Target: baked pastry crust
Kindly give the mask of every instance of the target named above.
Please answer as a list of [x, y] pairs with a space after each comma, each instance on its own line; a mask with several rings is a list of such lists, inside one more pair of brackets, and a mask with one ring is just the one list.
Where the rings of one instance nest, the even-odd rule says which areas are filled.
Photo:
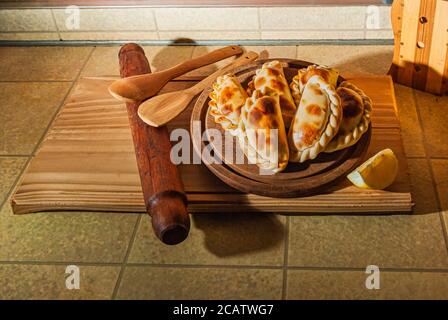
[[275, 94], [279, 95], [281, 109], [284, 123], [286, 128], [289, 128], [297, 109], [296, 105], [293, 98], [287, 81], [284, 72], [282, 63], [276, 60], [264, 63], [261, 68], [257, 70], [255, 75], [248, 85], [248, 94], [251, 96], [254, 90], [259, 90], [264, 95], [269, 96]]
[[247, 93], [236, 78], [235, 76], [228, 74], [217, 78], [216, 82], [213, 85], [213, 90], [209, 95], [210, 99], [209, 103], [210, 113], [214, 118], [215, 122], [220, 124], [224, 129], [229, 131], [232, 135], [236, 135], [239, 123], [241, 110], [245, 102], [248, 97]]
[[328, 153], [334, 152], [354, 145], [368, 129], [371, 121], [372, 105], [371, 99], [360, 89], [350, 82], [345, 81], [338, 87], [337, 92], [341, 99], [341, 102], [343, 117], [338, 133], [328, 145], [324, 151]]
[[315, 159], [319, 153], [323, 151], [337, 133], [342, 119], [341, 101], [334, 87], [318, 74], [308, 79], [303, 91], [298, 109], [288, 133], [288, 138], [290, 150], [290, 161], [302, 163], [308, 160]]
[[336, 87], [339, 74], [338, 70], [317, 65], [311, 65], [305, 68], [298, 70], [298, 74], [292, 79], [290, 86], [292, 95], [296, 104], [299, 105], [302, 93], [308, 81], [314, 76], [318, 76], [322, 77], [325, 81], [334, 87]]
[[250, 163], [256, 164], [262, 169], [271, 171], [273, 173], [279, 172], [285, 169], [288, 163], [289, 157], [289, 150], [286, 132], [281, 111], [278, 93], [270, 96], [264, 96], [259, 90], [255, 90], [250, 98], [247, 99], [245, 104], [242, 108], [238, 134], [239, 143]]

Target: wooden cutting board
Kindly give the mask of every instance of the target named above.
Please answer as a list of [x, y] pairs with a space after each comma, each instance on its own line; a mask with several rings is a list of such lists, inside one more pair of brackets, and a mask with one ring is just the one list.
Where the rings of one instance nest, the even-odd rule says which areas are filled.
[[[130, 131], [125, 106], [110, 96], [106, 90], [111, 81], [90, 79], [81, 79], [58, 116], [35, 158], [33, 158], [12, 198], [13, 211], [17, 214], [41, 211], [72, 210], [135, 212], [145, 212]], [[188, 197], [190, 212], [238, 212], [249, 211], [256, 212], [321, 213], [353, 213], [366, 214], [400, 212], [410, 212], [412, 207], [407, 163], [404, 153], [396, 111], [393, 84], [389, 76], [355, 78], [350, 80], [366, 92], [374, 101], [371, 142], [366, 158], [385, 148], [392, 148], [399, 160], [400, 170], [395, 183], [386, 191], [371, 191], [358, 189], [345, 180], [322, 194], [301, 198], [278, 199], [242, 193], [231, 188], [219, 180], [203, 165], [180, 165], [180, 170]], [[162, 92], [184, 89], [196, 83], [200, 79], [191, 77], [169, 82]], [[188, 129], [193, 101], [189, 108], [170, 124], [168, 129], [179, 128]]]

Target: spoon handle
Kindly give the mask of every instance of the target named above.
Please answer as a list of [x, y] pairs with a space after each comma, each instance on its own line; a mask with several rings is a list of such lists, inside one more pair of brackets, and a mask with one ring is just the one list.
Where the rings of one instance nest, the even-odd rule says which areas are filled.
[[168, 79], [172, 79], [184, 74], [188, 72], [199, 68], [222, 60], [239, 54], [243, 53], [243, 49], [240, 47], [235, 45], [233, 46], [229, 46], [219, 49], [213, 51], [209, 53], [202, 55], [198, 57], [184, 62], [170, 68], [162, 71]]
[[218, 70], [196, 84], [192, 87], [186, 90], [193, 95], [196, 95], [206, 88], [210, 86], [215, 81], [217, 77], [223, 75], [236, 68], [247, 64], [250, 62], [254, 61], [258, 58], [258, 54], [251, 51], [246, 53], [223, 68]]

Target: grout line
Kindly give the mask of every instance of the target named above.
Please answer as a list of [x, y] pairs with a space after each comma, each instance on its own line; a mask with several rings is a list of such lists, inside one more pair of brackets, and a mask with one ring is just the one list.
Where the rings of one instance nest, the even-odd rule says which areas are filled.
[[30, 164], [31, 160], [36, 153], [42, 142], [45, 138], [49, 130], [55, 119], [59, 113], [65, 102], [71, 92], [81, 73], [91, 56], [95, 48], [93, 48], [88, 55], [81, 68], [65, 95], [62, 99], [60, 104], [56, 109], [55, 113], [50, 120], [44, 132], [37, 143], [33, 149], [31, 156], [28, 156], [28, 159], [20, 172], [16, 178], [13, 184], [10, 189], [6, 195], [4, 200], [0, 204], [1, 209], [8, 200], [9, 200], [13, 193], [23, 176], [26, 170]]
[[151, 10], [151, 14], [155, 25], [155, 31], [157, 36], [157, 40], [160, 40], [159, 28], [156, 17], [156, 13], [155, 10]]
[[13, 183], [10, 188], [8, 192], [5, 194], [4, 198], [0, 203], [0, 209], [2, 209], [5, 204], [10, 198], [11, 197], [16, 186], [17, 185], [29, 164], [32, 157], [30, 156], [28, 156], [26, 161], [25, 163], [19, 172], [19, 173], [15, 179], [14, 179]]
[[54, 15], [54, 10], [52, 9], [50, 10], [52, 18], [52, 19], [56, 29], [58, 36], [59, 40], [62, 40], [61, 36], [60, 31], [56, 22], [56, 19]]
[[0, 158], [18, 157], [26, 158], [32, 156], [31, 154], [0, 154]]
[[118, 293], [119, 288], [121, 284], [124, 272], [126, 268], [127, 263], [136, 238], [137, 232], [140, 225], [141, 223], [142, 215], [141, 213], [138, 217], [133, 229], [132, 235], [127, 248], [123, 262], [122, 262], [119, 275], [113, 291], [111, 299], [115, 300]]
[[414, 101], [416, 106], [416, 110], [417, 116], [422, 133], [423, 137], [423, 145], [425, 153], [426, 164], [427, 164], [432, 184], [434, 194], [436, 198], [437, 204], [438, 213], [440, 221], [447, 254], [448, 254], [448, 232], [446, 228], [442, 210], [442, 206], [438, 191], [437, 185], [435, 180], [435, 176], [432, 168], [431, 159], [429, 155], [429, 149], [427, 143], [426, 131], [423, 123], [420, 111], [420, 105], [417, 98], [417, 94], [415, 88], [412, 91]]
[[283, 274], [282, 295], [282, 300], [286, 300], [287, 290], [287, 283], [288, 265], [289, 245], [290, 224], [290, 215], [286, 216], [285, 234], [284, 245], [285, 245], [284, 252]]
[[77, 74], [70, 87], [67, 93], [64, 97], [61, 103], [57, 109], [55, 113], [49, 122], [44, 133], [39, 140], [34, 149], [32, 153], [33, 156], [35, 156], [42, 143], [47, 135], [47, 134], [54, 122], [58, 116], [64, 105], [69, 96], [80, 77], [82, 72], [87, 64], [96, 48], [97, 47], [93, 47], [90, 51]]
[[[125, 267], [161, 268], [197, 269], [225, 269], [232, 270], [236, 269], [257, 270], [284, 270], [283, 266], [251, 265], [199, 265], [177, 264], [159, 264], [137, 263], [126, 263]], [[80, 266], [105, 267], [118, 267], [123, 266], [123, 262], [98, 263], [92, 262], [66, 261], [0, 261], [0, 265], [63, 265], [63, 266], [71, 264]], [[319, 271], [330, 271], [334, 272], [341, 271], [358, 271], [365, 272], [365, 268], [361, 267], [337, 267], [303, 266], [288, 266], [287, 270]], [[444, 273], [448, 273], [448, 268], [415, 268], [383, 267], [380, 271], [389, 272], [411, 272]]]

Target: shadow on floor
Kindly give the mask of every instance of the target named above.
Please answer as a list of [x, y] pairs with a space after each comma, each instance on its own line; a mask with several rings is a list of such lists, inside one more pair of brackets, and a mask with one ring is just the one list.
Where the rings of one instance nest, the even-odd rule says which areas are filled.
[[205, 234], [205, 245], [208, 250], [217, 256], [221, 257], [232, 256], [250, 252], [261, 251], [277, 246], [285, 239], [285, 228], [281, 221], [281, 217], [274, 214], [260, 213], [218, 213], [214, 214], [200, 214], [192, 215], [195, 226]]

